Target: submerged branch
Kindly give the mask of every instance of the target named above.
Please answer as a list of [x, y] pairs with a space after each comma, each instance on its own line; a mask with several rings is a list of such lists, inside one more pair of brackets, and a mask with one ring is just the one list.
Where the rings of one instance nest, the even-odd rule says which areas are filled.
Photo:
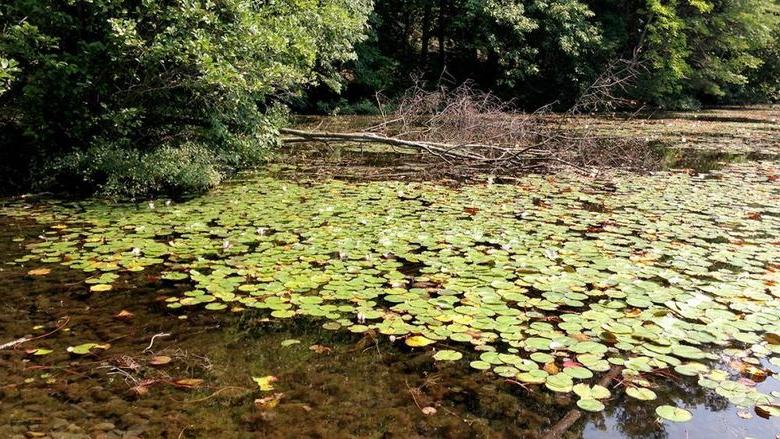
[[[572, 409], [557, 423], [547, 433], [543, 438], [546, 439], [558, 439], [576, 423], [582, 416], [582, 412], [577, 409]], [[623, 369], [621, 366], [613, 366], [609, 372], [602, 377], [602, 378], [597, 384], [603, 387], [606, 387], [620, 375]]]

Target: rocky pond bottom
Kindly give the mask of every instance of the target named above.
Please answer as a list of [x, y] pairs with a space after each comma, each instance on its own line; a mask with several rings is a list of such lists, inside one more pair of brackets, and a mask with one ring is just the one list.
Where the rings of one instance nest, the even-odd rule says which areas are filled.
[[[10, 200], [0, 209], [3, 309], [0, 318], [0, 436], [30, 437], [541, 437], [573, 407], [587, 415], [566, 434], [572, 437], [774, 437], [780, 431], [778, 370], [780, 363], [780, 181], [776, 163], [737, 164], [710, 173], [664, 172], [649, 176], [617, 175], [608, 179], [530, 176], [512, 185], [494, 184], [450, 188], [429, 183], [296, 181], [253, 175], [198, 199], [176, 202], [163, 200], [135, 205], [37, 200]], [[619, 373], [606, 387], [598, 384], [603, 375]]]

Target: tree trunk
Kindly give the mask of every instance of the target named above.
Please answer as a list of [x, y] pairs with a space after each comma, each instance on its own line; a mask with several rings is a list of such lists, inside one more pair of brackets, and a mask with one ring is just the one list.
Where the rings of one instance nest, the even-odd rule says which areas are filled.
[[446, 52], [445, 45], [446, 41], [447, 11], [449, 0], [439, 0], [438, 34], [439, 54], [439, 61], [441, 70], [444, 71], [446, 64]]
[[420, 59], [420, 67], [426, 71], [430, 70], [428, 66], [429, 47], [432, 34], [431, 24], [432, 16], [432, 5], [430, 2], [426, 2], [423, 16], [422, 27], [422, 35]]

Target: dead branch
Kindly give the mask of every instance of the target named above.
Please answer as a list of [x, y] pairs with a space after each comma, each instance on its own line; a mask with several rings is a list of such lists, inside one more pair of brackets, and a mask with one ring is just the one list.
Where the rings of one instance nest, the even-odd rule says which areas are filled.
[[513, 102], [502, 101], [493, 94], [478, 91], [468, 82], [451, 89], [442, 86], [431, 91], [415, 84], [396, 104], [396, 111], [388, 113], [378, 96], [383, 121], [356, 132], [342, 132], [322, 130], [281, 129], [285, 145], [325, 143], [333, 153], [332, 144], [379, 144], [391, 147], [393, 152], [415, 152], [442, 162], [449, 168], [491, 175], [566, 168], [594, 175], [600, 168], [646, 169], [659, 160], [647, 140], [629, 136], [605, 136], [586, 115], [596, 111], [611, 111], [633, 103], [623, 98], [642, 73], [638, 49], [632, 59], [615, 61], [588, 87], [574, 106], [563, 114], [553, 114], [549, 105], [529, 114], [517, 111]]
[[49, 332], [45, 334], [39, 336], [33, 337], [23, 337], [13, 341], [0, 345], [0, 350], [10, 349], [14, 349], [20, 345], [31, 341], [47, 337], [59, 331], [69, 324], [70, 318], [67, 316], [60, 319], [56, 328]]
[[[464, 159], [485, 162], [494, 162], [511, 156], [512, 159], [521, 159], [523, 154], [533, 154], [533, 147], [524, 148], [519, 150], [514, 150], [496, 145], [469, 143], [454, 144], [428, 141], [414, 141], [367, 132], [349, 133], [321, 132], [312, 132], [293, 129], [281, 129], [280, 132], [293, 137], [283, 139], [286, 143], [307, 142], [344, 142], [384, 144], [390, 146], [412, 148], [421, 152], [426, 152], [442, 158]], [[489, 150], [501, 154], [495, 158], [480, 153], [479, 150]]]

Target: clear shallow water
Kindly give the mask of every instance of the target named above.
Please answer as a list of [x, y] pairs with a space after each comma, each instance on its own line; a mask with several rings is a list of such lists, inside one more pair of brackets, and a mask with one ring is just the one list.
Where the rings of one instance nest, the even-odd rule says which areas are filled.
[[[51, 263], [28, 261], [6, 266], [0, 276], [5, 308], [0, 321], [4, 342], [25, 336], [47, 334], [67, 315], [67, 329], [23, 345], [19, 350], [1, 352], [0, 434], [6, 435], [40, 433], [96, 434], [98, 430], [117, 436], [172, 437], [539, 437], [577, 401], [571, 394], [556, 394], [537, 386], [520, 387], [489, 372], [474, 371], [465, 360], [452, 363], [433, 362], [431, 348], [411, 348], [380, 333], [323, 330], [320, 320], [304, 313], [293, 319], [269, 317], [267, 308], [206, 313], [201, 307], [170, 307], [192, 287], [163, 279], [153, 263], [145, 271], [124, 273], [111, 281], [111, 291], [91, 292], [87, 274]], [[603, 414], [592, 414], [570, 431], [572, 437], [774, 437], [780, 429], [777, 419], [741, 419], [726, 399], [695, 384], [695, 378], [665, 378], [650, 373], [659, 400], [648, 404], [631, 400], [616, 386]], [[760, 175], [752, 171], [745, 174], [746, 187], [725, 186], [713, 215], [726, 214], [738, 199], [739, 210], [749, 207], [762, 213], [763, 231], [741, 218], [734, 232], [770, 244], [777, 211], [768, 203], [778, 193], [765, 168]], [[68, 233], [18, 217], [2, 219], [2, 253], [10, 261], [28, 254], [23, 245], [37, 241], [44, 229], [50, 238]], [[687, 424], [656, 423], [654, 409], [663, 402], [691, 409], [695, 418]], [[570, 192], [552, 190], [543, 184], [545, 199], [528, 197], [528, 209], [550, 207], [565, 210], [572, 206], [557, 207], [558, 195], [570, 200]], [[443, 208], [440, 199], [450, 196], [438, 189], [431, 201], [400, 197], [414, 213]], [[82, 358], [68, 354], [65, 348], [88, 342], [111, 343], [111, 348]], [[273, 393], [261, 393], [251, 380], [251, 376], [278, 376]], [[283, 393], [274, 409], [257, 409], [254, 400], [271, 396]], [[225, 237], [217, 233], [212, 240], [196, 245], [210, 255], [210, 245], [224, 246]], [[770, 377], [758, 386], [764, 394], [778, 389], [776, 378]], [[156, 367], [148, 364], [155, 355], [171, 356], [171, 363]], [[31, 348], [50, 348], [53, 353], [39, 358], [23, 352]], [[606, 213], [591, 198], [584, 207], [594, 215]], [[53, 270], [45, 276], [30, 276], [28, 270], [44, 266]], [[195, 389], [182, 388], [180, 379], [204, 380]], [[475, 216], [467, 210], [452, 225], [454, 229]], [[698, 182], [691, 182], [690, 193], [711, 193]], [[128, 322], [113, 317], [124, 309], [136, 316]], [[402, 275], [416, 273], [420, 267], [400, 265]], [[650, 180], [626, 183], [634, 191]], [[423, 415], [422, 408], [436, 407], [436, 415]], [[292, 338], [302, 341], [284, 348], [281, 342]], [[79, 259], [79, 248], [62, 257]], [[486, 204], [478, 204], [476, 215], [491, 208]], [[308, 348], [314, 345], [327, 347], [318, 353]], [[446, 346], [463, 350], [457, 343], [441, 342]], [[146, 353], [154, 334], [171, 334], [158, 337]], [[61, 209], [57, 221], [69, 220]], [[771, 248], [749, 253], [759, 257]], [[121, 217], [133, 215], [132, 210], [123, 210]], [[143, 204], [136, 210], [146, 217]], [[678, 189], [668, 192], [674, 201]], [[593, 217], [596, 226], [605, 218]], [[664, 232], [675, 237], [678, 230]], [[640, 198], [636, 203], [654, 203]], [[218, 218], [226, 210], [217, 208]], [[138, 394], [139, 383], [146, 393]], [[432, 215], [446, 215], [446, 209]]]

